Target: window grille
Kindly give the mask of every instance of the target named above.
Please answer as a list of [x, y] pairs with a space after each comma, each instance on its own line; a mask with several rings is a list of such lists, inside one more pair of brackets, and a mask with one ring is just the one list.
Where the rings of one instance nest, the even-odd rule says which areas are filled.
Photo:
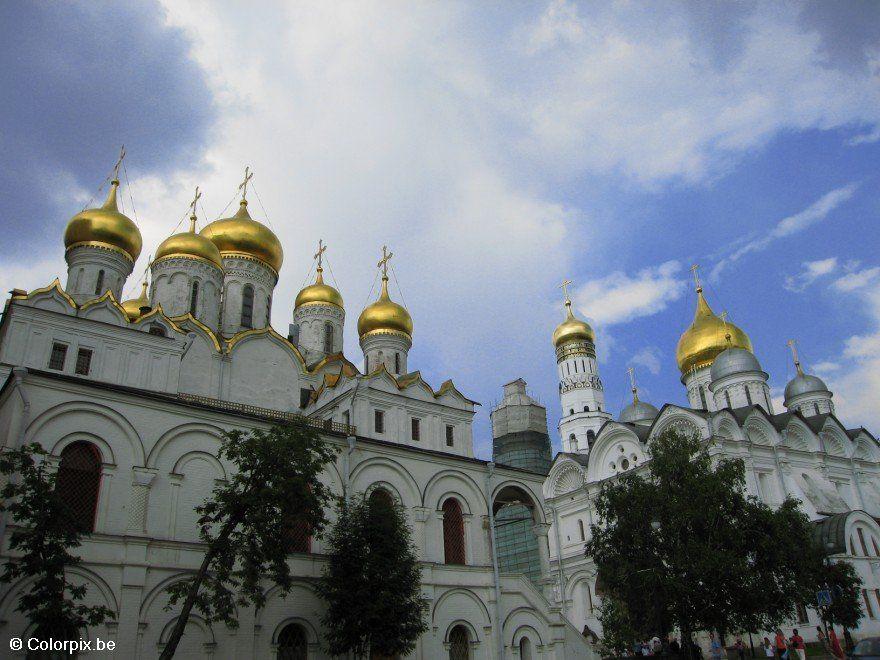
[[286, 522], [285, 537], [285, 547], [287, 553], [299, 552], [300, 553], [311, 553], [311, 529], [307, 521], [300, 518], [289, 517]]
[[445, 434], [446, 436], [446, 445], [450, 447], [454, 447], [454, 427], [451, 425], [447, 425]]
[[75, 373], [78, 375], [88, 375], [90, 371], [90, 367], [93, 353], [91, 349], [79, 348], [78, 350], [75, 368]]
[[244, 286], [242, 296], [241, 323], [242, 327], [251, 328], [253, 327], [254, 291], [252, 285], [248, 284]]
[[105, 270], [99, 270], [97, 277], [95, 289], [94, 294], [97, 295], [101, 294], [104, 284], [105, 274]]
[[420, 420], [416, 418], [411, 419], [411, 437], [413, 441], [420, 441]]
[[282, 629], [278, 637], [277, 660], [307, 660], [308, 654], [308, 646], [306, 633], [303, 627], [297, 624], [289, 624]]
[[370, 493], [369, 500], [371, 508], [380, 513], [382, 509], [391, 509], [394, 505], [394, 500], [390, 493], [383, 488], [376, 488]]
[[464, 626], [458, 625], [450, 632], [449, 639], [449, 660], [469, 660], [471, 656], [470, 653], [469, 634], [467, 630]]
[[198, 298], [199, 292], [199, 281], [193, 281], [191, 289], [190, 308], [190, 314], [195, 317], [197, 313]]
[[374, 428], [376, 433], [384, 433], [384, 412], [380, 410], [375, 410], [374, 415]]
[[460, 503], [455, 498], [448, 498], [443, 505], [443, 527], [445, 558], [445, 564], [465, 564], [465, 546], [463, 517]]
[[48, 366], [49, 369], [58, 370], [63, 370], [67, 351], [67, 345], [62, 343], [55, 342], [53, 344]]
[[91, 443], [80, 441], [67, 446], [61, 453], [61, 460], [57, 476], [56, 491], [63, 502], [67, 504], [76, 522], [78, 530], [84, 533], [94, 532], [101, 477], [101, 459], [97, 448]]

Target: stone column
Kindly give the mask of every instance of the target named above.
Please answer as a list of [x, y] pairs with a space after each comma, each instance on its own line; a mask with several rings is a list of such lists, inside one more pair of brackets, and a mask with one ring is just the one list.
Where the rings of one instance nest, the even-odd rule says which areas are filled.
[[443, 535], [443, 529], [444, 513], [441, 509], [435, 511], [436, 528], [434, 536], [434, 555], [433, 560], [440, 564], [445, 564], [445, 547]]
[[428, 507], [413, 507], [413, 513], [414, 519], [416, 523], [414, 537], [419, 547], [422, 559], [429, 560], [427, 529], [430, 510]]
[[543, 593], [548, 602], [553, 602], [553, 584], [555, 581], [552, 576], [550, 567], [549, 548], [548, 534], [551, 526], [549, 523], [536, 523], [532, 528], [538, 543], [538, 548], [541, 570], [541, 581]]
[[466, 557], [465, 558], [465, 564], [472, 565], [477, 564], [474, 548], [474, 541], [471, 530], [473, 514], [469, 513], [462, 513]]
[[132, 481], [128, 515], [127, 533], [146, 534], [147, 530], [147, 515], [149, 504], [149, 492], [156, 475], [156, 470], [142, 467], [133, 467]]

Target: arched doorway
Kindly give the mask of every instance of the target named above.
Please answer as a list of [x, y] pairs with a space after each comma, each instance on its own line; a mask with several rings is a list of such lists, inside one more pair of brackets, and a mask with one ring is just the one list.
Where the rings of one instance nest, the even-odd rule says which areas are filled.
[[523, 637], [519, 643], [519, 654], [521, 660], [532, 660], [532, 650], [531, 643], [528, 637]]
[[471, 656], [470, 653], [470, 636], [466, 627], [462, 625], [456, 625], [449, 634], [449, 660], [469, 660]]
[[283, 628], [278, 637], [277, 660], [307, 660], [308, 656], [308, 643], [306, 631], [301, 625], [294, 623], [290, 623]]
[[536, 522], [532, 497], [520, 488], [513, 486], [507, 486], [498, 492], [493, 502], [493, 506], [498, 565], [500, 571], [524, 574], [536, 584], [541, 577], [541, 567], [538, 540], [533, 528]]

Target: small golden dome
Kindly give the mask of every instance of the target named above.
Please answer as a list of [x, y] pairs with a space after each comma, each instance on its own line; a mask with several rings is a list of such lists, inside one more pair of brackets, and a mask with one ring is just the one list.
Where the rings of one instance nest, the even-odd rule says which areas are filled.
[[145, 280], [142, 284], [142, 289], [139, 297], [125, 301], [121, 305], [128, 317], [129, 321], [136, 321], [141, 315], [142, 308], [150, 307], [150, 301], [147, 295], [147, 283]]
[[217, 220], [209, 224], [201, 230], [200, 234], [213, 242], [222, 256], [240, 254], [255, 258], [270, 266], [277, 274], [283, 262], [283, 249], [276, 235], [266, 226], [252, 219], [247, 210], [247, 200], [242, 200], [238, 211], [233, 217]]
[[[744, 349], [753, 352], [751, 341], [747, 334], [735, 325], [715, 315], [705, 300], [701, 286], [697, 290], [697, 304], [694, 319], [691, 325], [681, 336], [677, 346], [676, 355], [677, 363], [683, 375], [693, 369], [710, 366], [716, 357], [724, 350], [731, 347]], [[731, 335], [728, 343], [727, 335]]]
[[164, 258], [181, 256], [185, 257], [201, 259], [213, 264], [222, 269], [222, 261], [220, 252], [215, 244], [204, 236], [196, 233], [195, 228], [196, 219], [194, 215], [190, 219], [190, 231], [175, 234], [164, 240], [157, 249], [153, 263], [157, 262]]
[[329, 304], [334, 305], [340, 308], [344, 308], [343, 300], [341, 294], [333, 287], [324, 283], [323, 276], [323, 268], [319, 266], [317, 269], [317, 276], [315, 282], [311, 285], [307, 286], [300, 291], [295, 300], [295, 309], [307, 304]]
[[394, 332], [406, 335], [411, 340], [413, 329], [413, 323], [409, 312], [402, 306], [392, 301], [388, 293], [388, 277], [383, 275], [380, 296], [376, 301], [365, 308], [360, 315], [357, 326], [359, 335], [361, 339], [370, 334], [382, 332]]
[[553, 343], [557, 348], [563, 344], [574, 341], [587, 341], [594, 344], [595, 338], [594, 332], [589, 324], [576, 318], [573, 314], [571, 301], [567, 298], [565, 302], [566, 312], [566, 318], [555, 330], [552, 337]]
[[101, 207], [83, 210], [68, 222], [64, 235], [65, 248], [69, 249], [81, 245], [97, 245], [122, 253], [133, 261], [137, 260], [142, 248], [142, 238], [139, 230], [133, 221], [119, 211], [117, 203], [117, 189], [120, 183], [113, 179], [105, 202]]

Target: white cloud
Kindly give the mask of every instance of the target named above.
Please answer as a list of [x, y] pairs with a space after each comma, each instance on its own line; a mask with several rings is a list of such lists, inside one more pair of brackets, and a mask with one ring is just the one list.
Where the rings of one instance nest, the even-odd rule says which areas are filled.
[[566, 0], [551, 0], [545, 11], [538, 20], [537, 24], [527, 31], [527, 53], [533, 55], [561, 43], [576, 43], [584, 38], [585, 30], [578, 15], [577, 5]]
[[668, 261], [658, 266], [641, 270], [634, 277], [618, 271], [603, 278], [587, 282], [577, 288], [573, 298], [576, 306], [580, 312], [600, 325], [611, 325], [628, 321], [641, 317], [652, 315], [665, 309], [668, 304], [680, 298], [686, 288], [686, 281], [679, 277], [682, 265], [677, 261]]
[[633, 355], [629, 361], [632, 365], [641, 366], [648, 370], [653, 375], [659, 374], [661, 367], [661, 351], [655, 346], [646, 346]]
[[833, 288], [840, 292], [851, 292], [865, 287], [877, 280], [880, 275], [880, 267], [873, 267], [857, 271], [853, 271], [846, 274], [835, 280], [833, 284]]
[[851, 146], [855, 146], [863, 144], [871, 144], [880, 141], [880, 126], [879, 126], [868, 132], [857, 135], [849, 139], [847, 143]]
[[839, 363], [830, 361], [821, 361], [811, 366], [811, 372], [819, 376], [823, 376], [835, 373], [840, 370], [841, 366]]
[[801, 272], [786, 277], [784, 287], [790, 291], [799, 292], [803, 291], [820, 277], [827, 275], [833, 272], [837, 269], [838, 261], [836, 257], [831, 257], [826, 259], [806, 262], [801, 263], [802, 268]]
[[749, 241], [737, 248], [726, 257], [717, 263], [710, 274], [713, 279], [717, 278], [725, 267], [731, 263], [736, 261], [747, 254], [763, 250], [775, 241], [799, 232], [827, 218], [830, 213], [840, 205], [851, 198], [858, 187], [856, 182], [830, 191], [809, 206], [797, 213], [782, 219], [768, 232], [764, 235]]

